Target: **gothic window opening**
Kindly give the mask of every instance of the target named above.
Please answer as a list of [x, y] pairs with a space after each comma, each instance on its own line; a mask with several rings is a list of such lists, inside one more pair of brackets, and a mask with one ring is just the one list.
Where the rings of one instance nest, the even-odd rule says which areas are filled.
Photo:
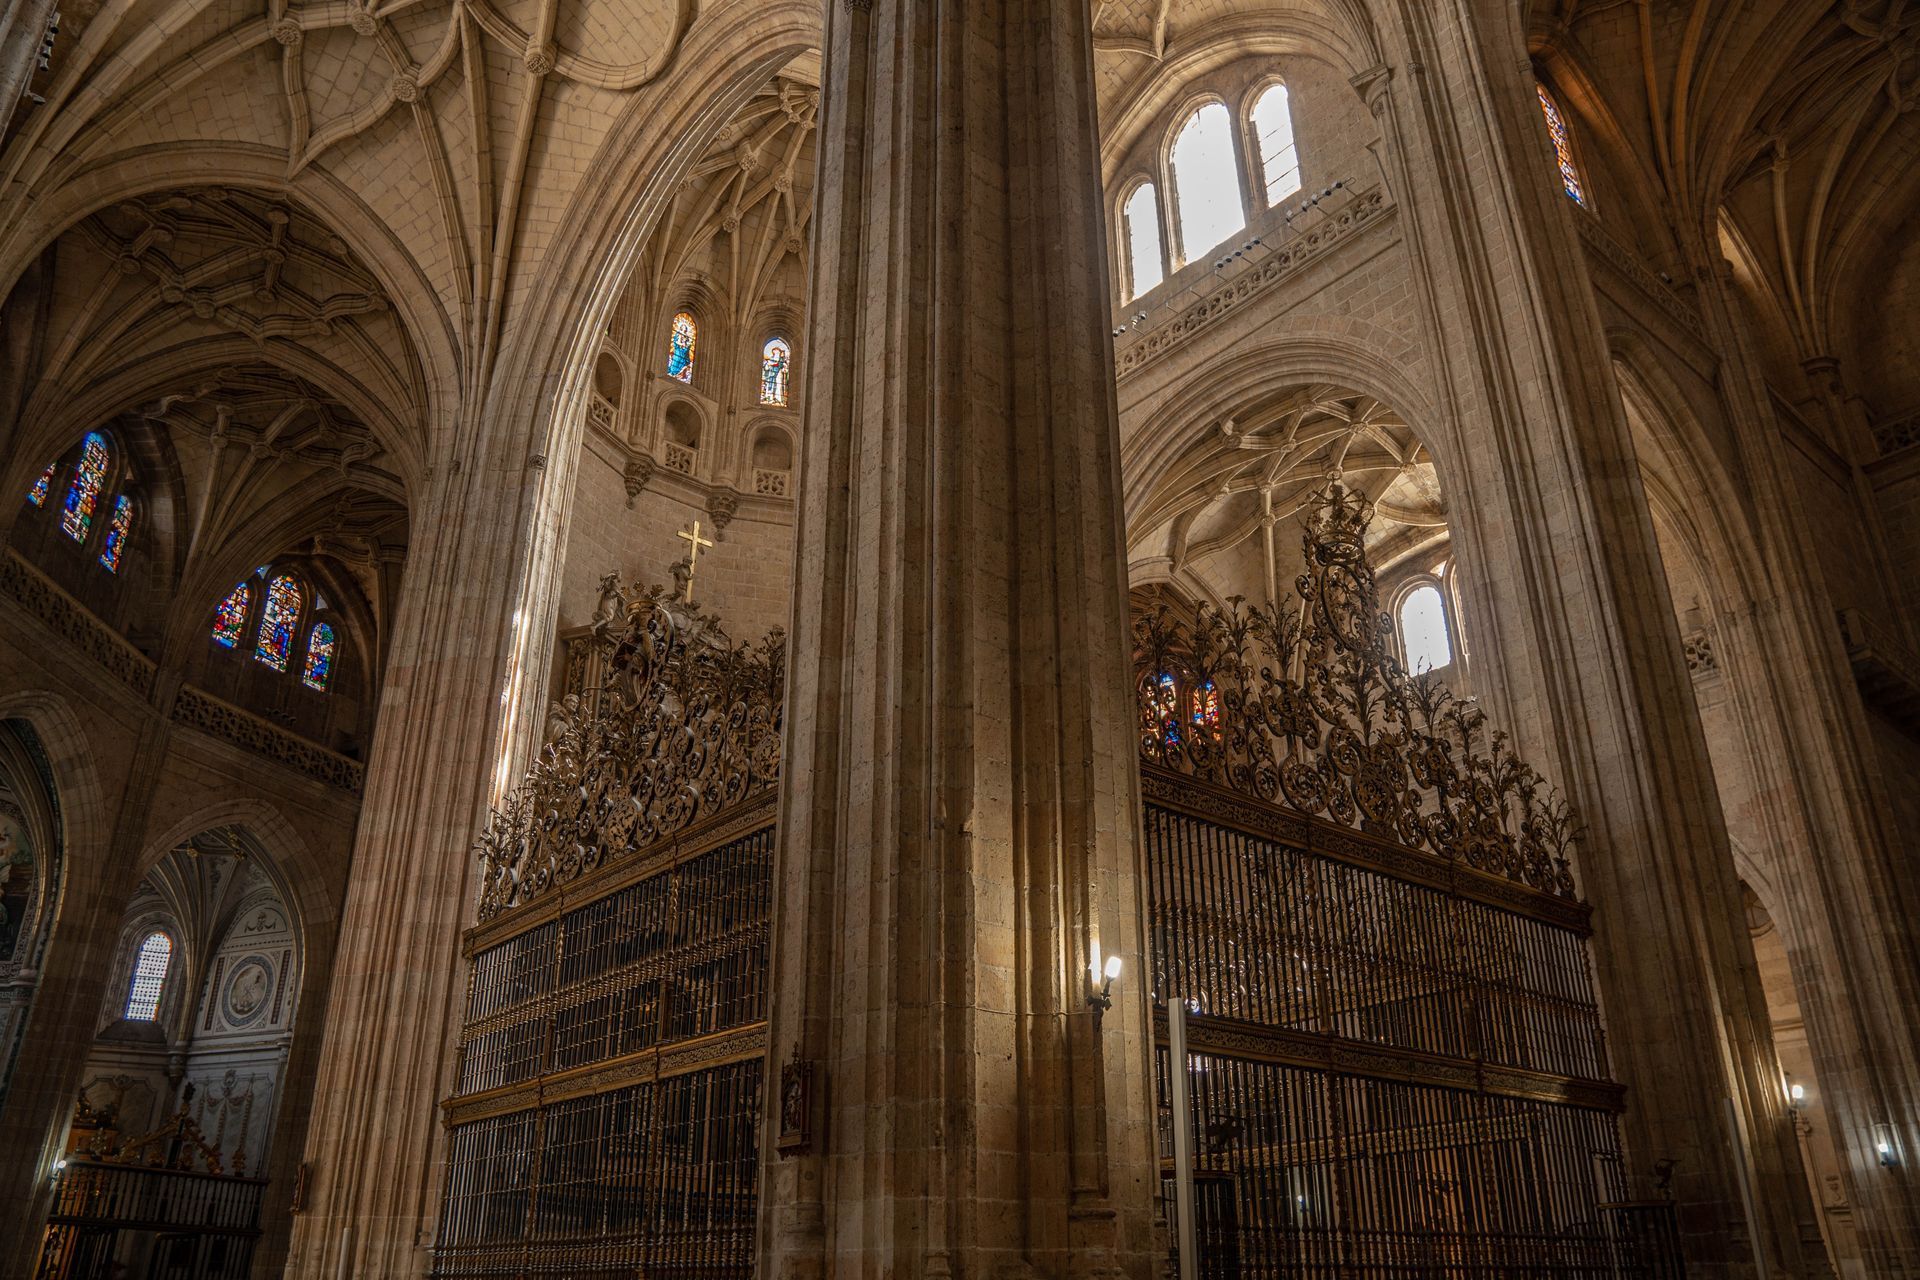
[[1267, 204], [1273, 206], [1302, 189], [1300, 157], [1290, 112], [1289, 93], [1284, 83], [1276, 83], [1264, 91], [1255, 102], [1251, 115], [1261, 164]]
[[1416, 674], [1449, 666], [1453, 660], [1452, 643], [1449, 635], [1443, 599], [1439, 588], [1431, 583], [1424, 583], [1408, 593], [1401, 603], [1398, 616], [1400, 635], [1407, 672]]
[[698, 334], [697, 323], [689, 312], [682, 311], [674, 315], [671, 326], [667, 372], [669, 376], [685, 383], [691, 383]]
[[154, 931], [146, 936], [139, 945], [123, 1016], [130, 1021], [152, 1021], [157, 1017], [158, 1007], [170, 961], [173, 940], [164, 931]]
[[774, 337], [764, 345], [761, 366], [760, 403], [767, 406], [785, 407], [788, 403], [791, 355], [791, 346], [784, 338]]
[[27, 502], [36, 507], [42, 507], [46, 502], [54, 475], [55, 465], [50, 463], [29, 490], [27, 496]]
[[110, 462], [110, 455], [105, 437], [98, 432], [89, 432], [83, 439], [81, 452], [74, 477], [69, 486], [62, 513], [61, 528], [75, 542], [84, 542], [90, 531], [101, 491], [105, 483]]
[[1536, 81], [1537, 94], [1553, 148], [1557, 165], [1566, 194], [1583, 207], [1587, 204], [1583, 182], [1574, 158], [1570, 132], [1563, 113], [1554, 97], [1543, 82]]
[[215, 642], [230, 649], [237, 646], [244, 631], [251, 595], [249, 584], [243, 579], [217, 607], [211, 635]]
[[296, 580], [289, 574], [283, 574], [273, 580], [267, 591], [257, 636], [254, 658], [278, 671], [286, 670], [295, 629], [298, 621], [302, 600], [302, 592]]
[[123, 494], [116, 499], [112, 516], [98, 558], [99, 564], [110, 572], [117, 572], [131, 526], [133, 515], [133, 503], [127, 495]]
[[1217, 247], [1245, 227], [1245, 210], [1237, 167], [1231, 117], [1225, 105], [1214, 101], [1195, 110], [1177, 135], [1170, 155], [1184, 260], [1190, 262]]
[[1123, 242], [1128, 248], [1129, 300], [1151, 291], [1161, 283], [1165, 276], [1157, 191], [1151, 182], [1142, 182], [1129, 197], [1123, 207]]
[[325, 692], [332, 672], [335, 646], [334, 634], [330, 624], [319, 622], [311, 629], [307, 643], [302, 680], [307, 687], [319, 692]]

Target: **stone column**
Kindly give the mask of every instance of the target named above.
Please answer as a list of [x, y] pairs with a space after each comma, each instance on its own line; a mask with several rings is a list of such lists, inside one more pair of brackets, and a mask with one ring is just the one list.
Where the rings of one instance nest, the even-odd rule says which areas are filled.
[[525, 438], [503, 430], [489, 440], [477, 438], [437, 475], [415, 528], [382, 695], [333, 973], [305, 1156], [311, 1172], [307, 1207], [296, 1219], [286, 1275], [316, 1280], [394, 1278], [424, 1274], [444, 1158], [437, 1103], [450, 1091], [453, 1045], [467, 970], [457, 948], [461, 928], [472, 921], [474, 864], [469, 848], [501, 771], [503, 679], [510, 680], [516, 617], [546, 617], [545, 599], [524, 589], [543, 464], [525, 457]]
[[[799, 527], [770, 1038], [775, 1063], [794, 1057], [816, 1064], [810, 1139], [804, 1152], [777, 1152], [778, 1070], [770, 1076], [760, 1276], [1148, 1276], [1155, 1268], [1151, 1087], [1117, 437], [1089, 21], [1085, 0], [829, 0]], [[1117, 954], [1125, 965], [1104, 1018], [1089, 1007], [1089, 966]]]
[[1474, 613], [1475, 685], [1527, 754], [1564, 783], [1586, 827], [1577, 875], [1596, 908], [1595, 963], [1616, 1075], [1630, 1089], [1623, 1130], [1635, 1192], [1647, 1195], [1654, 1161], [1675, 1159], [1672, 1185], [1691, 1276], [1827, 1275], [1785, 1103], [1726, 830], [1624, 412], [1574, 222], [1552, 166], [1516, 9], [1504, 0], [1441, 0], [1385, 8], [1386, 65], [1367, 79], [1389, 143], [1391, 182], [1416, 272], [1416, 299], [1442, 372], [1434, 436]]

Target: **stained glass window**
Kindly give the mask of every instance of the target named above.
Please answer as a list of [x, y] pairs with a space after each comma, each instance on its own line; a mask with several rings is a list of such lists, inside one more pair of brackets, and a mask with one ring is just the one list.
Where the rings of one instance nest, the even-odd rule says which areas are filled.
[[1208, 679], [1203, 686], [1195, 692], [1193, 699], [1192, 721], [1197, 730], [1216, 741], [1221, 740], [1221, 704], [1220, 695], [1213, 681]]
[[1288, 91], [1284, 84], [1274, 84], [1260, 95], [1252, 109], [1252, 120], [1257, 141], [1268, 205], [1272, 206], [1302, 189], [1300, 159], [1291, 118]]
[[690, 384], [697, 342], [697, 325], [691, 314], [683, 311], [676, 314], [672, 319], [667, 375]]
[[75, 541], [84, 541], [89, 533], [94, 513], [111, 462], [106, 439], [98, 432], [90, 432], [84, 437], [80, 458], [66, 496], [61, 525], [64, 532]]
[[1179, 698], [1178, 682], [1172, 673], [1162, 671], [1156, 678], [1152, 703], [1160, 739], [1167, 747], [1178, 747], [1182, 741], [1178, 714]]
[[1447, 667], [1453, 660], [1441, 593], [1434, 585], [1419, 586], [1407, 596], [1400, 606], [1399, 615], [1401, 636], [1407, 670], [1415, 673]]
[[322, 622], [312, 627], [308, 639], [302, 678], [304, 684], [317, 691], [325, 692], [333, 667], [335, 647], [334, 633], [329, 624]]
[[764, 406], [787, 406], [791, 356], [791, 347], [783, 338], [774, 337], [764, 345], [762, 360], [760, 402]]
[[1196, 260], [1245, 228], [1245, 212], [1235, 154], [1232, 118], [1225, 105], [1214, 101], [1197, 109], [1179, 132], [1170, 155], [1185, 261]]
[[247, 582], [241, 581], [218, 606], [212, 632], [213, 639], [227, 648], [236, 647], [243, 633], [250, 601], [250, 589]]
[[267, 590], [256, 640], [255, 658], [278, 671], [286, 670], [302, 600], [300, 585], [291, 575], [283, 574], [273, 579]]
[[117, 499], [98, 560], [101, 565], [111, 572], [116, 572], [129, 534], [133, 512], [133, 505], [128, 495], [122, 494]]
[[1123, 209], [1125, 242], [1128, 247], [1131, 292], [1128, 299], [1140, 296], [1158, 286], [1164, 280], [1164, 267], [1156, 188], [1151, 182], [1140, 184], [1128, 198]]
[[28, 492], [27, 499], [29, 503], [37, 507], [44, 505], [49, 492], [56, 464], [49, 464]]
[[126, 1020], [151, 1021], [156, 1017], [160, 998], [169, 964], [172, 945], [170, 937], [166, 933], [157, 931], [147, 935], [141, 943], [137, 953], [124, 1013]]
[[1539, 100], [1547, 125], [1561, 178], [1567, 195], [1584, 207], [1586, 203], [1583, 185], [1573, 154], [1570, 133], [1562, 112], [1544, 83], [1536, 82]]

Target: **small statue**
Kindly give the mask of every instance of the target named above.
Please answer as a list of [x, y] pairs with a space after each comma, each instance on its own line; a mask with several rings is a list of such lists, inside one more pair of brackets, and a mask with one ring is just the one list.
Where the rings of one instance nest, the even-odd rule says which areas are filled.
[[615, 571], [604, 575], [600, 583], [600, 597], [592, 616], [591, 625], [596, 635], [604, 638], [608, 629], [624, 621], [626, 614], [626, 603], [620, 589], [619, 574]]
[[547, 714], [545, 735], [542, 744], [551, 744], [568, 732], [577, 720], [580, 707], [580, 696], [576, 693], [567, 693], [560, 701], [550, 702]]
[[693, 575], [692, 560], [684, 556], [672, 565], [670, 570], [674, 583], [673, 599], [691, 603], [691, 583]]
[[1678, 1162], [1677, 1158], [1665, 1157], [1656, 1161], [1652, 1167], [1652, 1175], [1656, 1194], [1660, 1199], [1669, 1200], [1673, 1198], [1671, 1185], [1675, 1168]]

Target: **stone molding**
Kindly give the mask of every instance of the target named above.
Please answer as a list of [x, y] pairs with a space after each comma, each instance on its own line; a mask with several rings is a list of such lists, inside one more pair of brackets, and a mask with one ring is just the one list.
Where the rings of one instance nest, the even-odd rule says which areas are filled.
[[11, 548], [0, 562], [0, 588], [77, 650], [143, 697], [152, 694], [157, 666], [114, 629], [80, 603]]
[[1186, 309], [1170, 321], [1146, 331], [1144, 336], [1116, 354], [1116, 375], [1121, 381], [1135, 374], [1161, 356], [1170, 353], [1222, 319], [1241, 310], [1334, 246], [1374, 223], [1390, 208], [1380, 187], [1358, 194], [1352, 203], [1336, 215], [1311, 230], [1291, 236], [1269, 256]]
[[363, 786], [365, 769], [361, 763], [301, 738], [245, 710], [186, 684], [173, 704], [170, 719], [176, 724], [200, 731], [272, 761], [283, 764], [324, 783], [357, 794]]
[[1592, 252], [1603, 259], [1691, 335], [1704, 342], [1709, 340], [1705, 323], [1699, 312], [1643, 263], [1639, 256], [1616, 238], [1596, 215], [1579, 210], [1576, 220], [1582, 242]]

